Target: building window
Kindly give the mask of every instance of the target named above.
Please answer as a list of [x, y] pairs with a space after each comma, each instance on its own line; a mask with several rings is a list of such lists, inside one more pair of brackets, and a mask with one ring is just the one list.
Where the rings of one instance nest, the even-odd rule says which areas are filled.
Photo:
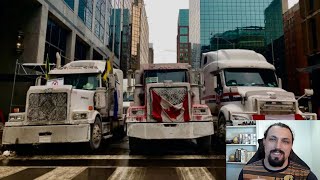
[[180, 36], [180, 43], [188, 43], [188, 37], [186, 36]]
[[96, 3], [95, 20], [95, 28], [94, 32], [97, 37], [103, 42], [104, 42], [105, 23], [106, 7], [106, 1], [104, 0], [97, 0]]
[[75, 60], [82, 60], [86, 59], [87, 55], [87, 52], [89, 48], [89, 46], [79, 38], [77, 36], [75, 47]]
[[56, 63], [56, 54], [58, 51], [61, 55], [61, 64], [64, 65], [65, 63], [66, 48], [66, 44], [67, 34], [68, 34], [67, 30], [58, 25], [58, 24], [51, 19], [49, 17], [47, 24], [46, 40], [45, 47], [44, 61], [47, 57], [48, 56], [50, 63]]
[[312, 12], [314, 9], [314, 0], [309, 0], [309, 10]]
[[65, 3], [73, 10], [74, 10], [74, 0], [64, 0]]
[[181, 35], [187, 35], [188, 33], [188, 28], [184, 27], [181, 27], [179, 30]]
[[86, 26], [90, 29], [92, 29], [92, 20], [93, 4], [93, 0], [79, 0], [79, 4], [78, 15], [83, 21]]

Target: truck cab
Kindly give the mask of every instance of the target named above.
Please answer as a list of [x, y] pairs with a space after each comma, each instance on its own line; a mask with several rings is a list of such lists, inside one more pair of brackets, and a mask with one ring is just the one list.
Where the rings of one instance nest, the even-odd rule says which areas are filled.
[[109, 74], [107, 80], [103, 80], [103, 73], [106, 67], [106, 62], [97, 60], [81, 60], [69, 63], [62, 67], [58, 67], [50, 71], [46, 85], [42, 85], [38, 84], [29, 88], [26, 98], [26, 112], [16, 113], [10, 113], [8, 122], [6, 123], [3, 134], [3, 144], [9, 145], [18, 144], [34, 144], [57, 143], [69, 143], [84, 142], [88, 143], [91, 149], [98, 149], [103, 138], [111, 137], [116, 133], [118, 128], [123, 127], [122, 106], [122, 84], [123, 74], [121, 70], [113, 69], [113, 72]]
[[[246, 122], [249, 123], [254, 120], [273, 119], [277, 120], [304, 119], [316, 119], [316, 113], [302, 113], [299, 109], [298, 102], [294, 94], [281, 88], [281, 79], [277, 78], [275, 72], [275, 68], [272, 64], [268, 63], [262, 55], [251, 50], [235, 49], [227, 49], [203, 53], [201, 61], [201, 66], [204, 72], [204, 80], [205, 88], [202, 92], [202, 99], [210, 108], [213, 115], [218, 121], [218, 129], [224, 130], [225, 125], [238, 125]], [[306, 90], [306, 95], [312, 95], [312, 90]]]
[[210, 148], [211, 136], [214, 131], [212, 118], [210, 110], [207, 105], [201, 104], [200, 97], [200, 92], [203, 87], [202, 81], [203, 77], [202, 72], [193, 70], [188, 64], [158, 64], [142, 65], [141, 69], [135, 72], [134, 104], [128, 108], [126, 121], [127, 127], [127, 134], [129, 138], [130, 151], [136, 151], [137, 149], [144, 140], [161, 139], [197, 139], [203, 148]]

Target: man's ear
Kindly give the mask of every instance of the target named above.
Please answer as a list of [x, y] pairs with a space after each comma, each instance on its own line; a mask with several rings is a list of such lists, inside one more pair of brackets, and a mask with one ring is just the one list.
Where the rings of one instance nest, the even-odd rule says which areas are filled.
[[266, 139], [265, 138], [261, 139], [263, 140], [263, 146], [265, 146], [265, 143]]

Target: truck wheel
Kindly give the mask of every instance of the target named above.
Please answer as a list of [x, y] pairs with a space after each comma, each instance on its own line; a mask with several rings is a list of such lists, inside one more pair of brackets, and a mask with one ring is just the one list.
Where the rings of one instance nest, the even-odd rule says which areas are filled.
[[225, 144], [226, 132], [226, 120], [224, 115], [222, 115], [219, 117], [218, 124], [218, 140], [220, 144]]
[[95, 150], [99, 148], [102, 140], [102, 127], [100, 118], [96, 117], [95, 122], [91, 125], [91, 129], [90, 144], [90, 148], [93, 150]]
[[196, 139], [197, 143], [198, 146], [201, 152], [205, 152], [206, 153], [211, 151], [211, 136], [203, 136], [205, 137], [201, 137]]

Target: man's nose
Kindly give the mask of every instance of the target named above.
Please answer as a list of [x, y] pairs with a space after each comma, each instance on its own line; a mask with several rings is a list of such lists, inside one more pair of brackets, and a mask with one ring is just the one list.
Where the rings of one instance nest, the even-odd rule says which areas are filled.
[[277, 141], [276, 142], [276, 149], [281, 149], [282, 145], [281, 141], [279, 140]]

